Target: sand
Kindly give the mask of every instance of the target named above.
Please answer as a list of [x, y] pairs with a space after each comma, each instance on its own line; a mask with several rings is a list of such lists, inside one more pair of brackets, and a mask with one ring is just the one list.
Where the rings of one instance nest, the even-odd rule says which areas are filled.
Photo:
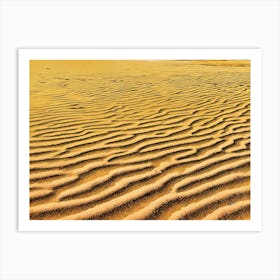
[[95, 220], [236, 220], [250, 219], [250, 61], [143, 61], [30, 61], [30, 219]]

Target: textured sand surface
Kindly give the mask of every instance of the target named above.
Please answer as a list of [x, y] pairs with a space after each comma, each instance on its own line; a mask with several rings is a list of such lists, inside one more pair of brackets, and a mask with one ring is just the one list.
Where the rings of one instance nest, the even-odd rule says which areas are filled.
[[250, 219], [250, 61], [204, 61], [30, 61], [30, 219], [123, 219], [140, 220], [144, 219], [161, 220], [171, 219], [175, 220], [186, 219], [190, 220], [217, 219]]

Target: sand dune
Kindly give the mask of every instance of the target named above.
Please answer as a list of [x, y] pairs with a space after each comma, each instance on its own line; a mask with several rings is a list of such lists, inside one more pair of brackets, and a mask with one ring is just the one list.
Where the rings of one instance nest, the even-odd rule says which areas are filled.
[[250, 219], [250, 61], [209, 61], [205, 60], [197, 61], [30, 61], [30, 219], [44, 219], [81, 220], [85, 219], [164, 220], [205, 220]]

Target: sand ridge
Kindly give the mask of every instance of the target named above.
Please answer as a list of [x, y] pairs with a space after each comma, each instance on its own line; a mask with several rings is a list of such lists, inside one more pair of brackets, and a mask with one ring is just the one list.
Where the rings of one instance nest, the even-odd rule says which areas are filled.
[[30, 64], [30, 219], [64, 219], [80, 220], [85, 219], [168, 220], [197, 219], [250, 219], [250, 62], [245, 60], [217, 61], [198, 60], [120, 61], [39, 61], [32, 60]]

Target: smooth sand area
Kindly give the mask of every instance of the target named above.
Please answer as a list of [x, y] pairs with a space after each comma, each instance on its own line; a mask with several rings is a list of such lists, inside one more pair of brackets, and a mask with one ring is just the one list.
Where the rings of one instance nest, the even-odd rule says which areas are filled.
[[86, 220], [90, 219], [167, 220], [201, 220], [206, 219], [237, 220], [250, 219], [250, 62], [245, 60], [225, 61], [145, 61], [30, 61], [30, 218], [35, 220], [48, 219], [57, 219]]

